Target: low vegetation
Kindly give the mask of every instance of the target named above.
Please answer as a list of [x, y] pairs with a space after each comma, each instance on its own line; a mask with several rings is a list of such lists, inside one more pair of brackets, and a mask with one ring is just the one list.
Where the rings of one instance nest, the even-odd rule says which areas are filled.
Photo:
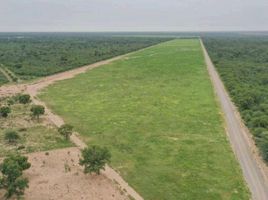
[[66, 124], [62, 125], [59, 129], [58, 127], [58, 132], [65, 137], [66, 140], [69, 140], [71, 135], [72, 135], [73, 131], [73, 126], [72, 126], [68, 124]]
[[24, 104], [30, 103], [31, 101], [30, 95], [28, 94], [20, 94], [22, 95], [18, 95], [17, 100], [18, 98], [19, 103]]
[[20, 137], [18, 133], [15, 131], [9, 130], [5, 132], [5, 134], [4, 138], [9, 144], [13, 144], [17, 142]]
[[7, 117], [0, 117], [0, 157], [5, 156], [10, 153], [18, 152], [23, 153], [29, 153], [31, 152], [48, 150], [73, 146], [70, 142], [65, 140], [64, 137], [59, 134], [56, 127], [52, 124], [46, 121], [42, 118], [38, 121], [33, 119], [31, 109], [32, 105], [28, 103], [24, 104], [19, 103], [18, 97], [22, 95], [15, 95], [17, 96], [0, 99], [0, 104], [4, 106], [9, 104], [9, 108], [11, 112]]
[[7, 118], [8, 116], [11, 112], [11, 110], [9, 106], [1, 106], [0, 109], [0, 117]]
[[199, 41], [183, 39], [166, 42], [133, 54], [121, 60], [95, 69], [69, 80], [61, 81], [48, 87], [40, 96], [55, 112], [64, 117], [66, 123], [71, 123], [89, 145], [96, 145], [108, 148], [112, 155], [111, 164], [130, 185], [146, 199], [162, 199], [175, 200], [182, 199], [193, 200], [200, 199], [204, 200], [227, 199], [249, 199], [249, 194], [240, 169], [232, 151], [225, 132], [221, 115], [205, 65]]
[[211, 37], [205, 39], [205, 44], [212, 59], [223, 80], [225, 85], [229, 92], [234, 102], [238, 108], [245, 123], [254, 135], [256, 142], [265, 161], [268, 162], [268, 36], [260, 37], [247, 37], [243, 37]]
[[45, 110], [44, 106], [40, 105], [32, 105], [30, 111], [32, 112], [32, 116], [39, 121], [40, 117], [40, 115], [44, 115], [45, 114]]

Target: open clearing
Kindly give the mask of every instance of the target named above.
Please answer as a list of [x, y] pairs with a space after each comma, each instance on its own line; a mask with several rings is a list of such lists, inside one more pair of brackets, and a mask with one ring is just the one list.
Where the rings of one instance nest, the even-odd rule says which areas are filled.
[[129, 184], [146, 199], [169, 199], [249, 199], [249, 194], [244, 182], [240, 169], [234, 156], [224, 130], [222, 118], [213, 91], [205, 65], [201, 48], [198, 40], [173, 40], [130, 55], [127, 59], [120, 60], [80, 75], [72, 79], [62, 81], [47, 88], [41, 96], [56, 113], [64, 117], [65, 122], [73, 125], [89, 145], [96, 144], [108, 147], [112, 153], [112, 166], [117, 169]]
[[[25, 176], [29, 177], [29, 189], [26, 190], [24, 197], [25, 200], [71, 200], [77, 199], [82, 200], [124, 200], [128, 199], [124, 191], [119, 189], [117, 184], [108, 179], [102, 175], [98, 176], [94, 175], [84, 175], [82, 167], [77, 164], [80, 156], [80, 150], [77, 148], [68, 148], [66, 149], [28, 154], [29, 160], [32, 165], [30, 169], [26, 171]], [[0, 197], [1, 199], [1, 192]]]

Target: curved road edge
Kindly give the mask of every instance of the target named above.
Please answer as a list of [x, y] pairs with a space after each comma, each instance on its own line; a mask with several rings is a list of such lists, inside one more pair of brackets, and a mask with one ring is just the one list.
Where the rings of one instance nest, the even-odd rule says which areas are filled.
[[233, 150], [238, 161], [239, 161], [244, 177], [252, 195], [252, 199], [257, 200], [268, 200], [268, 183], [265, 172], [260, 163], [258, 156], [253, 153], [252, 149], [252, 145], [254, 146], [252, 139], [247, 132], [247, 129], [243, 125], [242, 121], [240, 117], [237, 113], [238, 112], [231, 99], [226, 91], [224, 86], [212, 62], [204, 45], [202, 40], [200, 38], [200, 41], [204, 56], [208, 71], [216, 94], [220, 103], [224, 116], [227, 134]]

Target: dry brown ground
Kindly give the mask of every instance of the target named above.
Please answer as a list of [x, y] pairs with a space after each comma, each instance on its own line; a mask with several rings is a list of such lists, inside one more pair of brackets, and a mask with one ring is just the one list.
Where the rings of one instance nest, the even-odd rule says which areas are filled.
[[69, 148], [44, 152], [33, 153], [28, 155], [29, 161], [32, 165], [30, 169], [25, 172], [25, 176], [29, 177], [29, 187], [25, 192], [24, 198], [27, 200], [124, 200], [128, 199], [127, 194], [121, 190], [117, 184], [103, 175], [84, 175], [82, 167], [77, 163], [79, 162], [80, 150], [74, 146], [73, 148]]

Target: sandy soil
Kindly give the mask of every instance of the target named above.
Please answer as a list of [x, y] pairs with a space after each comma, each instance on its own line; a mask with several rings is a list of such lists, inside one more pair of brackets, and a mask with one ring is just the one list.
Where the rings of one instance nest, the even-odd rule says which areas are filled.
[[123, 200], [128, 199], [127, 195], [122, 191], [120, 190], [118, 185], [107, 178], [103, 175], [98, 176], [96, 175], [85, 175], [81, 166], [78, 164], [80, 155], [80, 150], [77, 148], [69, 148], [65, 149], [45, 152], [34, 153], [28, 155], [30, 163], [32, 164], [31, 168], [24, 173], [29, 179], [29, 188], [25, 192], [25, 199], [28, 200], [76, 200], [82, 199], [87, 200]]

